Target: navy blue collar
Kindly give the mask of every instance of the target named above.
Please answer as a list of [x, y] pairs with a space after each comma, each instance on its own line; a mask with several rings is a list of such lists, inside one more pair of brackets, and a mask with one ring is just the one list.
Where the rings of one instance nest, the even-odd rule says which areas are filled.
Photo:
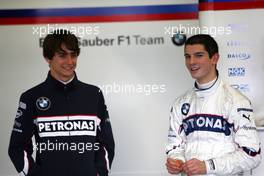
[[59, 81], [52, 76], [50, 72], [51, 71], [49, 71], [46, 81], [47, 82], [49, 82], [52, 86], [53, 84], [55, 88], [62, 90], [70, 90], [74, 88], [77, 84], [78, 83], [78, 79], [76, 73], [75, 74], [75, 75], [72, 81], [66, 84], [64, 84], [60, 81]]

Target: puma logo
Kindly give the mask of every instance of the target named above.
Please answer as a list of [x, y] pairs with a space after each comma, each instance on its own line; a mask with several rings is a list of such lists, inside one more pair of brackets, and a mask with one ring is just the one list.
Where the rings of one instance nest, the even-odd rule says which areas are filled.
[[244, 113], [242, 116], [250, 121], [251, 121], [249, 117], [250, 117], [250, 115], [246, 116]]

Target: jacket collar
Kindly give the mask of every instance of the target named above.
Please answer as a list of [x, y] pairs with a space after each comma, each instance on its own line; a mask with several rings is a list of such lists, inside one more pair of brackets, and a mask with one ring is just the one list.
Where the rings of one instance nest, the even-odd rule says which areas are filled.
[[214, 93], [215, 93], [221, 82], [221, 78], [220, 78], [217, 70], [217, 77], [213, 84], [209, 87], [208, 88], [200, 89], [199, 88], [196, 82], [195, 81], [194, 88], [195, 92], [198, 97], [206, 97], [212, 95]]
[[73, 80], [66, 84], [65, 84], [60, 81], [56, 79], [51, 75], [50, 70], [47, 76], [46, 81], [47, 82], [55, 88], [57, 89], [64, 90], [70, 90], [74, 88], [74, 86], [75, 88], [78, 82], [78, 79], [76, 74], [76, 72], [74, 77]]

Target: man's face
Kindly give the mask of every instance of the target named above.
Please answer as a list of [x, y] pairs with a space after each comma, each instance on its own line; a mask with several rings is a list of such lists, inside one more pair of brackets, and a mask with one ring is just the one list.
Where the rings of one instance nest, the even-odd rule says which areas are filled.
[[45, 60], [49, 63], [50, 69], [51, 74], [55, 79], [67, 82], [68, 81], [72, 78], [73, 78], [77, 62], [77, 53], [66, 48], [66, 47], [63, 43], [61, 46], [61, 50], [60, 50], [56, 52], [51, 60], [47, 59]]
[[186, 45], [185, 48], [185, 64], [191, 75], [198, 83], [202, 84], [207, 83], [213, 80], [216, 76], [216, 66], [219, 56], [218, 54], [214, 54], [210, 59], [208, 53], [205, 49], [203, 45], [199, 44], [194, 44], [192, 45]]

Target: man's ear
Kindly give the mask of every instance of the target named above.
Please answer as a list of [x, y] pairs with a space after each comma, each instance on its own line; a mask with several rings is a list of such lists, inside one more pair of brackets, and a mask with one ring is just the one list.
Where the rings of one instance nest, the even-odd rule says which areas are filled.
[[49, 58], [45, 57], [46, 62], [47, 62], [49, 65], [51, 60]]
[[45, 58], [46, 62], [47, 62], [49, 67], [50, 67], [50, 64], [51, 60], [47, 58]]
[[213, 58], [211, 58], [214, 64], [216, 65], [218, 62], [220, 56], [219, 53], [215, 53], [212, 57]]

